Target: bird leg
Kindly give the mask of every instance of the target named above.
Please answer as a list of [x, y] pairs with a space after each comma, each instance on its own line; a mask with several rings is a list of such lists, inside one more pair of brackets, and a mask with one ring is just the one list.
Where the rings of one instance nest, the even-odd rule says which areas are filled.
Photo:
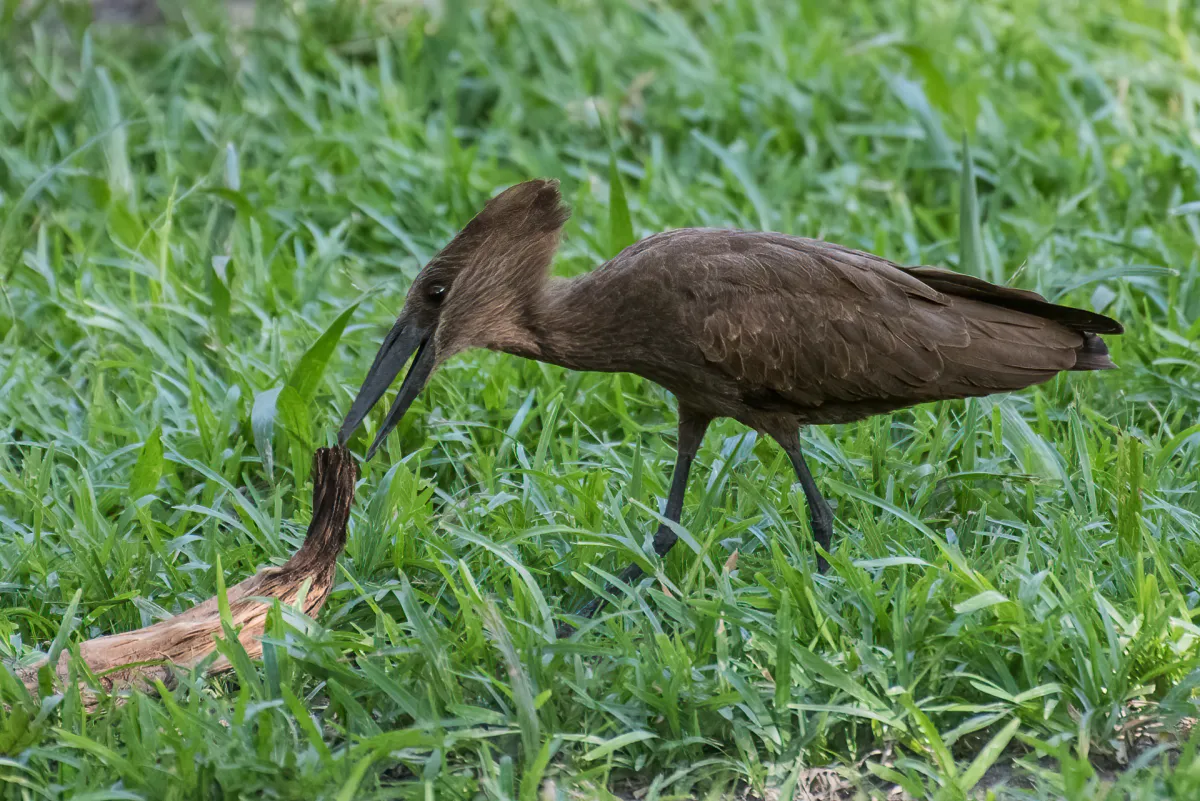
[[830, 566], [821, 551], [831, 552], [833, 513], [818, 489], [801, 450], [798, 436], [793, 432], [789, 436], [775, 437], [787, 454], [803, 489], [810, 512], [810, 522], [815, 543], [821, 547], [817, 552], [817, 567], [819, 572], [824, 573]]
[[[667, 521], [678, 524], [681, 517], [688, 479], [691, 467], [709, 423], [709, 419], [686, 412], [681, 408], [676, 462], [673, 473], [671, 485], [662, 517]], [[656, 554], [664, 558], [678, 539], [677, 534], [667, 522], [662, 522], [657, 530], [653, 541]], [[640, 578], [645, 572], [634, 562], [619, 574], [620, 583], [628, 584]], [[580, 617], [591, 618], [605, 603], [604, 597], [595, 597], [578, 612]], [[558, 631], [559, 639], [568, 636], [575, 630], [568, 624], [563, 622]], [[610, 594], [616, 591], [616, 585], [610, 585], [607, 590]]]

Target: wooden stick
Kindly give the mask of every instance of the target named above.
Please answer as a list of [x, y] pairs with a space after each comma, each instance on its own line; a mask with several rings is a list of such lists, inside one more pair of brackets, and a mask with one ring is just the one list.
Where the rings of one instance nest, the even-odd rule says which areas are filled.
[[[358, 473], [353, 457], [344, 447], [318, 449], [314, 455], [313, 484], [313, 516], [303, 545], [283, 566], [267, 568], [227, 590], [231, 619], [242, 645], [252, 658], [260, 656], [270, 599], [277, 598], [283, 605], [294, 605], [305, 582], [310, 582], [301, 608], [311, 616], [321, 608], [332, 588], [337, 558], [345, 544], [346, 530]], [[158, 679], [169, 685], [173, 678], [172, 666], [192, 668], [216, 650], [215, 637], [223, 632], [217, 597], [213, 597], [177, 616], [134, 631], [95, 638], [79, 644], [79, 653], [108, 692], [135, 686], [146, 688]], [[32, 692], [38, 688], [38, 672], [45, 662], [18, 670], [17, 675]], [[65, 650], [59, 659], [56, 672], [61, 680], [67, 680], [69, 655]], [[222, 656], [207, 669], [210, 674], [230, 669], [228, 661]]]

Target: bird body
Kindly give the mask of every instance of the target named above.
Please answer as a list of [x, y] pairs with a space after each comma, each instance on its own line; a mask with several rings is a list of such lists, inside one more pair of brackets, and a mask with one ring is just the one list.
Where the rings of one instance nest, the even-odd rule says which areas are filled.
[[[926, 402], [1016, 390], [1049, 380], [1062, 371], [1114, 369], [1100, 334], [1121, 334], [1121, 324], [1103, 315], [1050, 303], [1039, 294], [932, 267], [901, 267], [879, 257], [831, 243], [777, 233], [719, 229], [681, 229], [646, 237], [588, 274], [566, 280], [548, 275], [568, 213], [554, 180], [520, 183], [495, 197], [418, 275], [344, 422], [339, 438], [344, 445], [411, 356], [413, 362], [368, 453], [370, 458], [442, 361], [468, 348], [486, 348], [580, 370], [635, 373], [661, 385], [677, 397], [680, 415], [678, 456], [663, 518], [679, 522], [689, 471], [707, 426], [716, 418], [730, 417], [775, 439], [787, 453], [808, 501], [820, 568], [831, 548], [832, 518], [802, 455], [797, 429], [804, 425], [848, 422]], [[677, 537], [665, 523], [654, 537], [655, 552], [664, 556]], [[635, 564], [621, 575], [628, 580], [642, 573]], [[583, 610], [590, 615], [600, 606], [597, 600]]]
[[521, 355], [579, 370], [636, 373], [661, 385], [693, 409], [711, 417], [729, 417], [764, 432], [803, 425], [847, 422], [925, 402], [1010, 391], [1048, 380], [1064, 370], [1115, 368], [1096, 332], [1117, 333], [1120, 326], [1103, 316], [1051, 304], [1034, 293], [994, 286], [980, 280], [934, 268], [905, 269], [878, 257], [825, 242], [775, 233], [717, 229], [682, 229], [647, 237], [581, 278], [551, 280], [541, 293], [533, 290], [527, 316], [531, 343]]

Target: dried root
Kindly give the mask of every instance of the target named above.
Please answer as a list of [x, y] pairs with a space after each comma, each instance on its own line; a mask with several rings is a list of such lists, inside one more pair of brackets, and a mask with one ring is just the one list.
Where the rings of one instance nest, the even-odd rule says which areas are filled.
[[[341, 447], [319, 449], [314, 456], [313, 518], [301, 549], [281, 567], [267, 568], [227, 590], [231, 619], [241, 644], [251, 657], [259, 657], [271, 599], [277, 598], [283, 605], [294, 605], [307, 582], [302, 609], [311, 616], [322, 607], [333, 585], [337, 558], [345, 545], [347, 525], [358, 471], [350, 452]], [[134, 631], [95, 638], [79, 644], [79, 653], [107, 691], [151, 686], [156, 678], [170, 685], [174, 667], [193, 668], [216, 650], [215, 637], [223, 632], [217, 597], [213, 597], [180, 615]], [[38, 672], [44, 663], [17, 670], [17, 675], [32, 692], [38, 688]], [[67, 680], [69, 655], [64, 651], [56, 667], [60, 679]], [[230, 664], [222, 656], [209, 667], [209, 674], [229, 670]]]

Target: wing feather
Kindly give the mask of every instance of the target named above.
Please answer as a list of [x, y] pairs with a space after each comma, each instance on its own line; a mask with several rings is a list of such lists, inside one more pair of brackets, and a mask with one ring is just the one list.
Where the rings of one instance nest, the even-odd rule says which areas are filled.
[[[739, 232], [722, 240], [707, 240], [702, 248], [693, 247], [689, 257], [703, 262], [705, 281], [689, 292], [691, 329], [706, 360], [746, 387], [746, 398], [769, 394], [801, 407], [883, 402], [899, 407], [938, 398], [967, 396], [1026, 387], [1073, 367], [1084, 335], [1073, 326], [1032, 313], [1052, 305], [1033, 293], [997, 287], [1003, 306], [989, 302], [985, 282], [974, 279], [957, 282], [945, 271], [912, 272], [879, 258], [838, 246], [776, 234]], [[963, 286], [961, 296], [939, 290]]]

